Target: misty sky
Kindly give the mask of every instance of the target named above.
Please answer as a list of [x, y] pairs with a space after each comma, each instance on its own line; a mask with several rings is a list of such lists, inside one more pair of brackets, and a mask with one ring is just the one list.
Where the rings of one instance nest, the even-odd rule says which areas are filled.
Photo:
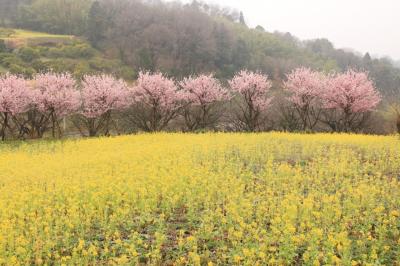
[[336, 48], [351, 48], [362, 53], [369, 52], [373, 55], [383, 56], [388, 55], [397, 60], [400, 60], [400, 0], [209, 0], [205, 2], [217, 3], [221, 6], [229, 6], [239, 10], [243, 11], [248, 25], [253, 27], [257, 25], [261, 25], [268, 31], [274, 31], [289, 32], [302, 39], [326, 38], [333, 42]]

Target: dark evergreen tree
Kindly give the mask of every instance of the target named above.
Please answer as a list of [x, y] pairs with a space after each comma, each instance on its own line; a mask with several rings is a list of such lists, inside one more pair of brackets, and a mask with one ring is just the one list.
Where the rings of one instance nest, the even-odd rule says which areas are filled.
[[364, 55], [363, 60], [363, 65], [366, 70], [370, 70], [371, 68], [372, 63], [372, 59], [369, 53], [368, 52]]
[[245, 40], [241, 39], [238, 39], [236, 43], [233, 54], [234, 54], [233, 59], [233, 63], [235, 67], [236, 71], [248, 67], [248, 63], [250, 59], [251, 55], [251, 53], [247, 44]]
[[105, 33], [107, 25], [106, 22], [106, 13], [99, 1], [94, 1], [89, 11], [88, 20], [87, 31], [86, 35], [88, 39], [94, 47], [98, 47], [100, 42], [105, 38]]
[[240, 16], [239, 20], [240, 24], [247, 26], [246, 25], [246, 24], [243, 12], [240, 12]]
[[261, 25], [257, 25], [255, 29], [260, 31], [265, 32], [265, 30]]

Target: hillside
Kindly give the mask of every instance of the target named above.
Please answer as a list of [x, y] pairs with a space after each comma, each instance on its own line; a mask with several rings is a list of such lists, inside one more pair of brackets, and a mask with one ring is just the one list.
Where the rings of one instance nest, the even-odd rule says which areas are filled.
[[10, 72], [23, 75], [30, 77], [36, 73], [52, 70], [58, 72], [62, 72], [67, 71], [73, 73], [75, 77], [81, 77], [86, 74], [101, 72], [111, 73], [126, 79], [134, 79], [134, 73], [132, 69], [125, 65], [119, 60], [107, 58], [103, 53], [95, 49], [88, 43], [81, 38], [71, 35], [65, 35], [51, 34], [27, 30], [6, 28], [0, 28], [0, 73]]

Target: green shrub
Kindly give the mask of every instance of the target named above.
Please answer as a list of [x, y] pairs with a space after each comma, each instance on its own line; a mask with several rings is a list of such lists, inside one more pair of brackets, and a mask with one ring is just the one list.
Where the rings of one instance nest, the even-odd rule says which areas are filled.
[[15, 54], [7, 53], [0, 57], [0, 62], [3, 66], [8, 67], [10, 67], [12, 65], [24, 65], [24, 62], [18, 57]]
[[97, 71], [112, 71], [113, 68], [115, 68], [115, 63], [114, 65], [113, 61], [104, 59], [103, 58], [95, 57], [89, 61], [89, 64], [91, 68]]
[[24, 47], [20, 49], [19, 48], [18, 54], [21, 59], [26, 62], [31, 62], [36, 59], [40, 57], [40, 53], [37, 50], [30, 47]]
[[0, 37], [5, 38], [9, 37], [14, 34], [15, 34], [15, 31], [11, 29], [5, 28], [0, 28]]
[[57, 58], [64, 57], [63, 51], [60, 48], [56, 47], [52, 47], [54, 48], [49, 48], [47, 52], [46, 51], [45, 56], [52, 58]]
[[87, 44], [81, 43], [83, 44], [79, 44], [64, 46], [61, 49], [65, 57], [74, 58], [84, 58], [88, 59], [93, 57], [95, 55], [96, 51]]
[[8, 51], [7, 50], [7, 48], [4, 40], [0, 39], [0, 53]]
[[83, 58], [87, 58], [87, 59], [91, 58], [96, 55], [96, 50], [89, 45], [87, 44], [81, 44], [76, 47], [78, 50], [79, 48], [79, 56]]
[[42, 57], [43, 56], [47, 56], [48, 52], [50, 48], [46, 46], [40, 46], [36, 47], [36, 48]]
[[45, 62], [44, 63], [48, 70], [51, 70], [55, 72], [74, 72], [75, 67], [77, 63], [76, 62], [75, 60], [67, 59], [55, 59], [53, 60], [52, 60]]
[[10, 53], [2, 52], [0, 54], [0, 64], [3, 65], [3, 60], [10, 57], [14, 57], [14, 55]]
[[10, 73], [22, 75], [28, 78], [32, 78], [33, 76], [36, 72], [33, 68], [29, 67], [25, 67], [20, 65], [15, 64], [11, 64], [9, 68]]
[[86, 62], [79, 62], [75, 67], [73, 74], [76, 78], [81, 79], [84, 75], [91, 74], [97, 72], [90, 68], [89, 64]]
[[133, 68], [126, 66], [122, 66], [116, 74], [118, 77], [127, 80], [133, 80], [137, 78], [137, 74], [134, 70]]
[[31, 63], [32, 68], [34, 68], [36, 72], [44, 72], [49, 71], [49, 69], [46, 63], [42, 61], [39, 59], [35, 60]]
[[44, 51], [44, 54], [49, 57], [54, 58], [58, 58], [63, 57], [77, 59], [89, 59], [93, 57], [96, 53], [96, 50], [91, 47], [87, 44], [83, 43], [74, 43], [76, 44], [59, 46], [57, 47], [49, 48], [48, 51]]
[[112, 73], [116, 75], [117, 77], [129, 80], [132, 80], [136, 78], [136, 73], [131, 67], [127, 66], [123, 66], [121, 62], [117, 60], [110, 60], [98, 57], [96, 57], [90, 60], [89, 59], [89, 64], [90, 68], [96, 71], [101, 72]]

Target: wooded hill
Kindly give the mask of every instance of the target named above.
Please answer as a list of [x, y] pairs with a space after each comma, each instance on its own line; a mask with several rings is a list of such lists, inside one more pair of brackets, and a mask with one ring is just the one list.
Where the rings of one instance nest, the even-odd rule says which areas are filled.
[[[243, 14], [234, 10], [209, 5], [196, 1], [189, 4], [182, 4], [178, 2], [166, 3], [156, 0], [47, 0], [3, 0], [0, 4], [0, 24], [4, 27], [13, 27], [45, 32], [53, 34], [65, 34], [78, 36], [80, 40], [87, 40], [93, 48], [97, 49], [99, 57], [113, 62], [112, 67], [123, 67], [118, 73], [127, 78], [135, 78], [135, 74], [141, 69], [154, 71], [159, 70], [178, 78], [192, 74], [208, 72], [215, 73], [217, 78], [226, 79], [241, 69], [259, 70], [269, 75], [278, 87], [289, 71], [299, 66], [305, 66], [326, 72], [335, 71], [343, 71], [349, 68], [368, 71], [383, 95], [389, 100], [400, 94], [400, 69], [395, 67], [389, 58], [376, 59], [367, 54], [361, 55], [341, 49], [336, 49], [331, 42], [325, 39], [302, 41], [289, 33], [269, 32], [259, 25], [253, 29], [247, 26]], [[79, 72], [73, 67], [65, 68], [81, 75], [87, 71], [104, 70], [100, 67], [92, 67], [90, 63], [81, 61]], [[59, 60], [59, 66], [51, 68], [62, 70], [67, 61]], [[134, 72], [130, 72], [122, 66], [129, 66]], [[55, 48], [65, 47], [65, 44], [57, 44]], [[19, 53], [18, 49], [7, 52]], [[106, 66], [108, 61], [103, 61], [101, 65]], [[81, 41], [80, 45], [85, 45], [85, 41]]]

